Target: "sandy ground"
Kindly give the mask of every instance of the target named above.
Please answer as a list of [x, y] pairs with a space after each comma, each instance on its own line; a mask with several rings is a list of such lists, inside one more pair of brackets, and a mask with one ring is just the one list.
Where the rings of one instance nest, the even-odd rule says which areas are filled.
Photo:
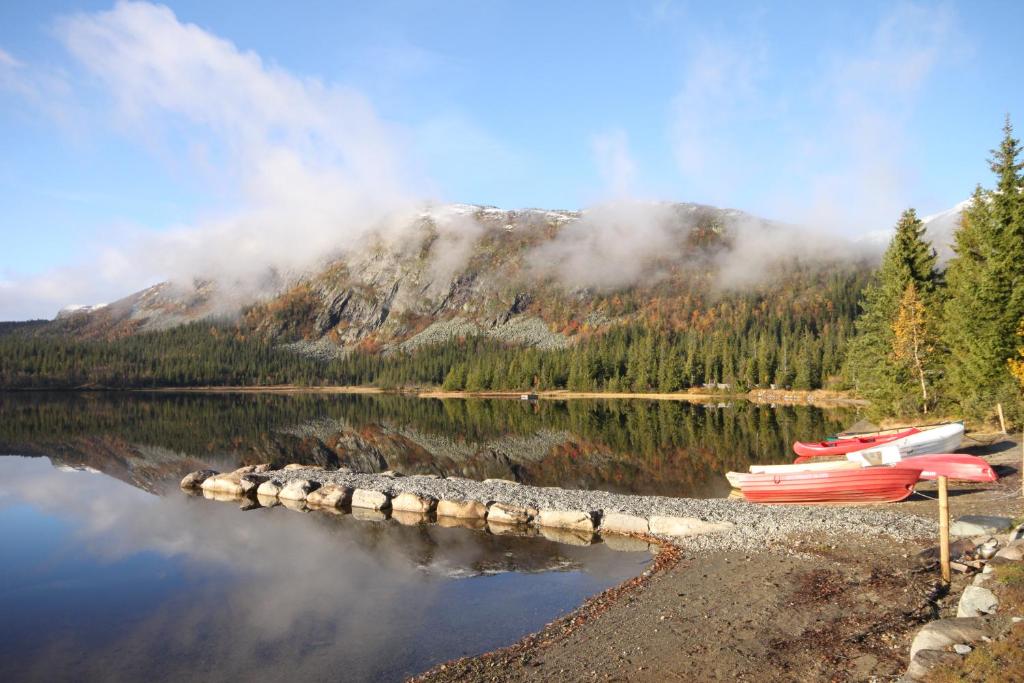
[[[911, 638], [923, 622], [952, 613], [967, 577], [956, 575], [949, 595], [937, 591], [937, 573], [921, 569], [914, 555], [935, 541], [930, 538], [908, 543], [851, 537], [833, 546], [807, 536], [756, 554], [729, 553], [700, 557], [681, 548], [678, 557], [665, 557], [649, 577], [641, 577], [591, 601], [516, 645], [487, 655], [447, 663], [424, 674], [419, 680], [430, 681], [718, 681], [844, 681], [895, 680], [906, 668]], [[1020, 436], [972, 435], [961, 450], [987, 457], [1003, 478], [991, 485], [956, 484], [951, 487], [950, 505], [952, 517], [968, 514], [1022, 515]], [[933, 484], [925, 484], [915, 499], [889, 506], [907, 514], [937, 516]]]

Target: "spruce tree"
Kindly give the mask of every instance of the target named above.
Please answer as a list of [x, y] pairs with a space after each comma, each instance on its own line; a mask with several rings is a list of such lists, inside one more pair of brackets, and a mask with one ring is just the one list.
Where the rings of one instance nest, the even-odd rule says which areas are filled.
[[944, 310], [943, 339], [949, 352], [947, 389], [969, 416], [981, 416], [991, 411], [996, 403], [1003, 403], [1005, 411], [1020, 416], [1019, 392], [1008, 370], [1008, 360], [1014, 357], [1016, 328], [1024, 315], [1024, 206], [1021, 149], [1007, 118], [1001, 145], [993, 151], [990, 166], [997, 179], [995, 190], [977, 188], [955, 234], [954, 252], [947, 271], [948, 295]]
[[847, 357], [846, 372], [856, 391], [872, 402], [873, 411], [877, 413], [904, 414], [921, 405], [916, 399], [915, 389], [919, 378], [914, 376], [909, 365], [900, 361], [894, 353], [898, 342], [894, 329], [900, 310], [900, 304], [909, 286], [914, 285], [915, 295], [924, 303], [927, 317], [933, 317], [936, 303], [939, 278], [935, 251], [924, 237], [924, 225], [912, 208], [902, 214], [879, 269], [865, 290], [861, 303], [861, 313], [855, 324], [856, 334], [850, 343]]

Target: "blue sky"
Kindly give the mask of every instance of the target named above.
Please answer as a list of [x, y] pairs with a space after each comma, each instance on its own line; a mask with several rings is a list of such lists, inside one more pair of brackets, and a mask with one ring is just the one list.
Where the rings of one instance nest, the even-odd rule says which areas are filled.
[[1024, 3], [576, 2], [177, 2], [165, 5], [48, 2], [0, 4], [0, 318], [52, 315], [61, 304], [105, 300], [163, 277], [216, 266], [245, 235], [264, 230], [275, 237], [243, 245], [254, 260], [283, 249], [294, 223], [317, 225], [300, 234], [314, 251], [326, 242], [358, 239], [359, 231], [328, 227], [368, 220], [390, 202], [426, 199], [517, 207], [576, 208], [620, 198], [705, 202], [851, 234], [889, 227], [905, 205], [929, 214], [953, 206], [990, 177], [985, 162], [1006, 113], [1024, 118], [1023, 51], [1005, 28], [1024, 24]]

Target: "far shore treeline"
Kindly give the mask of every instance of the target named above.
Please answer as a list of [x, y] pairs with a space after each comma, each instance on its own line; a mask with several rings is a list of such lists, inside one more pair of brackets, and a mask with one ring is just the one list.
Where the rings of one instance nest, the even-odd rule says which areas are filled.
[[880, 267], [872, 273], [863, 268], [821, 268], [797, 263], [768, 290], [734, 293], [703, 315], [700, 325], [678, 325], [653, 317], [640, 317], [597, 334], [585, 335], [569, 348], [549, 350], [516, 347], [482, 337], [455, 339], [405, 352], [358, 349], [341, 358], [317, 359], [289, 351], [230, 322], [197, 322], [171, 329], [106, 340], [86, 340], [37, 332], [34, 324], [0, 324], [0, 388], [128, 388], [289, 384], [374, 385], [384, 387], [439, 386], [453, 391], [570, 389], [575, 391], [670, 392], [711, 384], [739, 391], [768, 386], [848, 390], [870, 400], [874, 415], [901, 416], [957, 413], [974, 419], [990, 417], [997, 403], [1012, 422], [1024, 420], [1021, 402], [1024, 371], [1024, 177], [1020, 146], [1007, 120], [1002, 141], [989, 160], [996, 182], [992, 189], [977, 187], [954, 235], [954, 257], [942, 268], [914, 210], [903, 213]]

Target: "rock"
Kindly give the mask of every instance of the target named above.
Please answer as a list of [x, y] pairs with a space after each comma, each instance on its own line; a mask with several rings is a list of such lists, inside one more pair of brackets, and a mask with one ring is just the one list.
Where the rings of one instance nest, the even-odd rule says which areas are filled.
[[542, 526], [539, 531], [543, 537], [549, 540], [562, 544], [578, 546], [587, 546], [592, 544], [594, 540], [594, 532], [581, 529], [552, 527], [550, 526]]
[[593, 533], [595, 529], [593, 513], [585, 511], [543, 509], [539, 511], [536, 520], [538, 525], [542, 527], [568, 529]]
[[219, 474], [216, 470], [204, 469], [189, 473], [180, 481], [180, 487], [186, 489], [193, 489], [200, 488], [203, 482], [212, 476]]
[[285, 465], [282, 469], [287, 471], [308, 469], [311, 470], [321, 470], [324, 468], [319, 465], [309, 465], [297, 463], [292, 463]]
[[933, 621], [920, 628], [911, 645], [910, 652], [911, 661], [920, 651], [931, 650], [943, 650], [955, 644], [970, 644], [991, 636], [982, 618], [974, 617], [970, 618], [950, 618]]
[[309, 493], [306, 497], [306, 501], [308, 505], [332, 508], [338, 508], [349, 505], [351, 501], [353, 488], [337, 484], [329, 483]]
[[271, 465], [267, 463], [263, 463], [261, 464], [255, 465], [252, 471], [254, 473], [265, 473], [271, 471]]
[[649, 523], [647, 518], [615, 512], [607, 512], [602, 517], [600, 526], [602, 533], [607, 532], [615, 534], [621, 534], [640, 533], [645, 534], [649, 532]]
[[537, 514], [537, 510], [532, 508], [515, 506], [502, 503], [492, 503], [487, 510], [487, 518], [489, 522], [507, 525], [524, 525], [529, 523]]
[[995, 553], [995, 557], [1005, 560], [1018, 561], [1024, 560], [1024, 541], [1019, 540], [1010, 543], [1009, 545]]
[[438, 517], [450, 517], [462, 519], [484, 519], [487, 515], [487, 508], [485, 504], [478, 501], [446, 500], [440, 500], [437, 505], [437, 513]]
[[974, 576], [971, 585], [978, 586], [982, 586], [989, 582], [993, 576], [992, 573], [979, 573]]
[[380, 476], [391, 478], [396, 478], [404, 476], [399, 472], [391, 470], [386, 470], [379, 473], [379, 477]]
[[229, 474], [241, 475], [256, 472], [258, 465], [250, 465], [244, 466], [238, 468]]
[[390, 496], [382, 492], [366, 489], [355, 489], [352, 496], [352, 500], [351, 504], [353, 508], [359, 508], [371, 510], [382, 510], [390, 507]]
[[960, 655], [965, 655], [970, 653], [973, 649], [970, 645], [962, 644], [955, 644], [953, 647], [954, 652]]
[[270, 476], [262, 473], [249, 473], [241, 476], [239, 483], [242, 489], [243, 494], [248, 495], [256, 492], [259, 486], [270, 480]]
[[276, 499], [282, 488], [283, 484], [280, 480], [270, 479], [267, 481], [262, 483], [257, 487], [256, 492], [258, 496], [267, 497]]
[[929, 650], [922, 650], [912, 657], [910, 665], [907, 670], [905, 680], [916, 681], [921, 681], [925, 679], [930, 670], [937, 666], [944, 665], [954, 665], [960, 661], [960, 657], [954, 652], [943, 650], [927, 649]]
[[320, 488], [320, 483], [305, 479], [292, 479], [287, 481], [278, 494], [278, 498], [283, 501], [289, 500], [294, 501], [303, 501], [307, 499], [308, 494]]
[[621, 535], [617, 533], [608, 533], [602, 532], [601, 537], [607, 547], [612, 550], [624, 552], [648, 552], [650, 547], [647, 541], [629, 536]]
[[414, 512], [399, 510], [393, 508], [391, 514], [391, 518], [400, 524], [408, 526], [414, 526], [429, 523], [430, 517], [426, 514], [418, 512]]
[[980, 586], [970, 585], [965, 588], [958, 604], [957, 617], [977, 617], [983, 614], [991, 614], [995, 612], [998, 606], [998, 600], [992, 591]]
[[391, 502], [392, 511], [409, 512], [424, 515], [429, 513], [435, 510], [437, 506], [437, 500], [429, 496], [419, 496], [413, 493], [407, 492], [403, 492], [393, 498]]
[[204, 480], [201, 485], [202, 490], [207, 491], [229, 494], [235, 496], [242, 496], [244, 492], [241, 483], [241, 475], [237, 471], [231, 473], [214, 475]]
[[978, 515], [965, 515], [956, 519], [950, 527], [950, 534], [954, 536], [972, 536], [996, 534], [1007, 529], [1011, 526], [1012, 521], [1009, 517]]
[[219, 490], [203, 489], [202, 494], [205, 499], [221, 502], [234, 502], [239, 500], [241, 496], [236, 494]]
[[1020, 524], [1011, 531], [1008, 536], [1008, 543], [1012, 543], [1019, 540], [1024, 540], [1024, 524]]
[[736, 525], [731, 522], [712, 522], [690, 517], [651, 516], [649, 520], [650, 533], [680, 538], [690, 536], [729, 531]]

